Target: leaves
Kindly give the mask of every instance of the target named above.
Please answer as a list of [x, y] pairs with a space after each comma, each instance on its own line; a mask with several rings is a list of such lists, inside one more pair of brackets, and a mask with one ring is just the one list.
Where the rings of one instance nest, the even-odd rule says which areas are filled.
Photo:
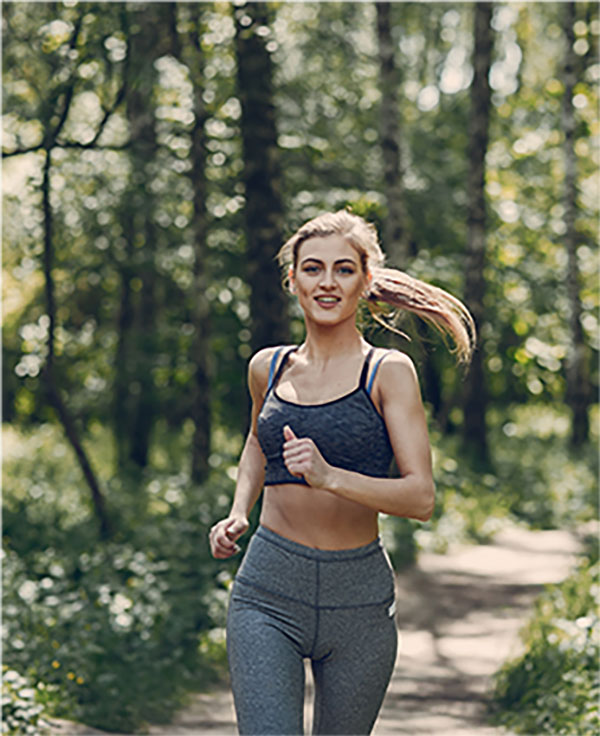
[[600, 621], [598, 614], [598, 566], [587, 563], [580, 566], [579, 570], [560, 585], [550, 586], [536, 601], [534, 614], [521, 636], [527, 649], [522, 656], [505, 664], [496, 676], [495, 703], [500, 710], [496, 715], [497, 722], [520, 733], [554, 734], [564, 736], [596, 733], [600, 725], [597, 703], [600, 692], [600, 678], [598, 672]]

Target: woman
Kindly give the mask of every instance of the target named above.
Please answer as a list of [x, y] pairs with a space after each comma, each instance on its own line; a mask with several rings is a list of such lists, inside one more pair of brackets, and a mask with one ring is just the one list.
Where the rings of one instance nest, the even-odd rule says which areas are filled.
[[[396, 654], [394, 583], [390, 564], [378, 536], [378, 513], [427, 521], [433, 512], [434, 492], [427, 427], [415, 370], [409, 357], [397, 351], [372, 348], [355, 326], [359, 299], [366, 298], [376, 319], [379, 302], [406, 309], [428, 319], [454, 339], [460, 358], [467, 361], [474, 346], [473, 322], [465, 306], [445, 292], [385, 267], [374, 226], [352, 213], [341, 211], [309, 220], [282, 248], [278, 257], [304, 314], [307, 335], [303, 345], [262, 349], [250, 360], [248, 378], [253, 404], [251, 426], [239, 464], [236, 490], [230, 515], [210, 529], [212, 555], [222, 560], [240, 551], [236, 542], [249, 527], [248, 516], [264, 487], [260, 526], [250, 543], [233, 587], [227, 623], [228, 656], [239, 729], [242, 734], [303, 734], [304, 659], [310, 658], [315, 682], [313, 734], [368, 734], [372, 730], [393, 670]], [[387, 477], [393, 457], [400, 471], [400, 478]]]

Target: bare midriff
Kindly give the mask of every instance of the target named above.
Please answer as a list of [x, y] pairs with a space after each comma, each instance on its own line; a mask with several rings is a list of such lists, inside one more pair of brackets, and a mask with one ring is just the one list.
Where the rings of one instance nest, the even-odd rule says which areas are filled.
[[266, 486], [264, 490], [263, 503], [260, 521], [262, 525], [288, 539], [313, 548], [326, 550], [351, 549], [368, 544], [378, 537], [378, 513], [364, 506], [337, 496], [330, 491], [293, 483], [286, 484]]

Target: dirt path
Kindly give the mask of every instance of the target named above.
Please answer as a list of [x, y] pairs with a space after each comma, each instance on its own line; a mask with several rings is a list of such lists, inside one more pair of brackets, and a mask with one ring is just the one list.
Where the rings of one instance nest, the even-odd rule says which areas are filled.
[[447, 736], [486, 736], [506, 732], [486, 725], [486, 708], [493, 674], [506, 659], [520, 652], [519, 630], [529, 615], [533, 601], [545, 583], [559, 582], [567, 576], [575, 563], [579, 544], [568, 532], [556, 531], [533, 532], [519, 529], [508, 529], [498, 535], [492, 545], [454, 548], [448, 555], [421, 554], [417, 568], [399, 576], [398, 622], [402, 638], [402, 645], [392, 682], [374, 733], [378, 736], [385, 734], [443, 734]]
[[[493, 544], [481, 546], [457, 546], [445, 555], [422, 553], [417, 567], [398, 576], [398, 625], [402, 637], [394, 675], [374, 731], [374, 736], [394, 735], [496, 736], [507, 732], [486, 725], [486, 708], [492, 675], [507, 657], [519, 652], [518, 631], [528, 616], [532, 602], [545, 583], [558, 582], [566, 577], [574, 565], [579, 546], [575, 538], [566, 531], [533, 532], [514, 528], [498, 533]], [[220, 690], [214, 693], [198, 695], [169, 728], [152, 728], [153, 736], [205, 734], [228, 736], [237, 734], [231, 697], [228, 691]], [[310, 728], [310, 701], [307, 705], [306, 724]]]
[[[575, 563], [579, 545], [574, 536], [564, 531], [530, 531], [512, 528], [499, 533], [491, 545], [457, 546], [444, 555], [421, 553], [417, 567], [399, 575], [397, 589], [398, 610], [397, 618], [401, 639], [395, 671], [373, 734], [377, 736], [391, 735], [508, 736], [506, 731], [486, 725], [486, 711], [492, 676], [505, 659], [519, 653], [518, 631], [529, 616], [533, 600], [546, 583], [559, 582], [567, 576]], [[151, 736], [194, 736], [198, 735], [233, 736], [237, 733], [231, 695], [227, 689], [219, 689], [212, 693], [196, 695], [170, 726], [150, 728]], [[310, 733], [310, 687], [309, 683], [305, 722]], [[100, 733], [92, 730], [77, 731], [59, 729], [54, 733]]]

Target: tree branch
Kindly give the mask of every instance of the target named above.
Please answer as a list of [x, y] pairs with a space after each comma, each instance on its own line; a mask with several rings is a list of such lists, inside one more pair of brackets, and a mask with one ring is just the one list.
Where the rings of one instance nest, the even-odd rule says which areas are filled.
[[[76, 78], [73, 71], [68, 83], [65, 87], [65, 97], [62, 111], [53, 132], [48, 137], [44, 147], [49, 150], [53, 147], [66, 121], [70, 109], [76, 83]], [[83, 17], [83, 13], [80, 13], [74, 28], [70, 43], [71, 50], [76, 49], [77, 40], [81, 29]]]
[[12, 156], [26, 154], [32, 152], [38, 151], [44, 148], [44, 143], [39, 144], [31, 147], [14, 149], [13, 151], [2, 151], [2, 158], [8, 158]]

